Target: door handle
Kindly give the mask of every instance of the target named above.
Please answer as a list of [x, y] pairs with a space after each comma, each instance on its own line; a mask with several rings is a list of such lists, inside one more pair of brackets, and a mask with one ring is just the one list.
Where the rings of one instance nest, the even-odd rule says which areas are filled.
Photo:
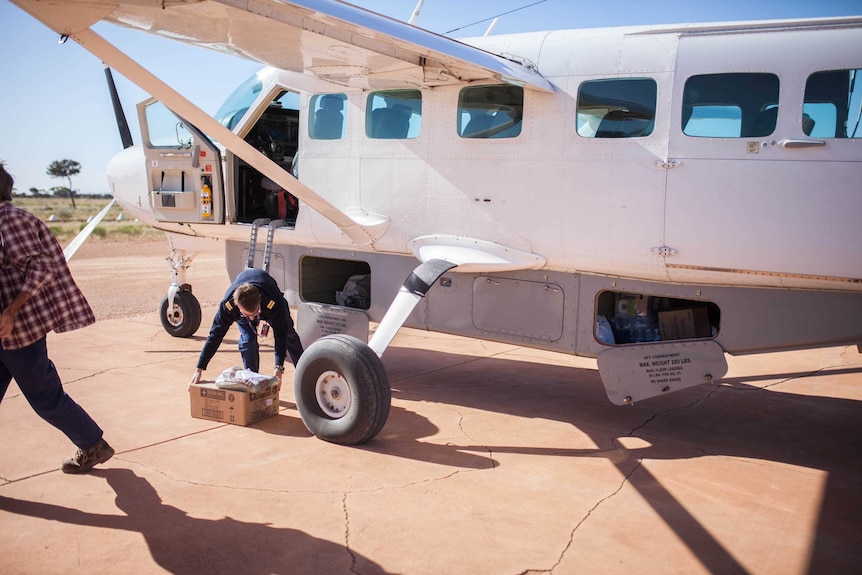
[[798, 148], [805, 148], [825, 146], [826, 141], [818, 140], [811, 140], [785, 139], [778, 142], [778, 145], [783, 148], [793, 149]]

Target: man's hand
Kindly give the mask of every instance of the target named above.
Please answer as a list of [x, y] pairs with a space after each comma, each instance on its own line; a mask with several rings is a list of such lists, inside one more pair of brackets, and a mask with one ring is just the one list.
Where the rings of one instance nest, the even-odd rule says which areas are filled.
[[202, 373], [203, 370], [199, 368], [196, 368], [194, 373], [189, 384], [190, 385], [194, 385], [199, 383], [201, 379]]
[[5, 337], [11, 334], [14, 324], [15, 315], [8, 308], [3, 310], [0, 314], [0, 337]]
[[12, 333], [14, 326], [15, 318], [19, 310], [32, 296], [26, 292], [19, 292], [13, 301], [0, 314], [0, 337], [6, 337]]
[[284, 372], [284, 368], [282, 367], [276, 367], [274, 370], [273, 378], [274, 377], [278, 379], [280, 384], [282, 381], [282, 377]]

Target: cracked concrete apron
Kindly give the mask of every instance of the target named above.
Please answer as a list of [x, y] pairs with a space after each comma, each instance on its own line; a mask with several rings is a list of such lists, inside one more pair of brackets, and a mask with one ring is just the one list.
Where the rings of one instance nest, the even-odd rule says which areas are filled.
[[[796, 573], [852, 572], [862, 566], [862, 431], [862, 358], [853, 347], [729, 359], [730, 372], [724, 380], [627, 407], [612, 406], [603, 393], [594, 361], [405, 329], [383, 358], [393, 386], [393, 409], [386, 427], [373, 442], [357, 449], [329, 444], [309, 436], [293, 407], [292, 372], [286, 374], [279, 415], [246, 428], [190, 418], [187, 387], [202, 341], [171, 339], [152, 315], [105, 321], [79, 332], [49, 336], [49, 350], [70, 394], [100, 423], [118, 454], [90, 476], [67, 476], [58, 471], [60, 461], [75, 450], [61, 434], [36, 417], [13, 383], [0, 409], [0, 571], [4, 573], [409, 573]], [[231, 332], [204, 377], [210, 378], [239, 361]]]

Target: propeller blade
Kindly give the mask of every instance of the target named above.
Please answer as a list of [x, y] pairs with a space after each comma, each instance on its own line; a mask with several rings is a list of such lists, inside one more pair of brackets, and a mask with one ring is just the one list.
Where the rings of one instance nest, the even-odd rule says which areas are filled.
[[106, 216], [116, 199], [112, 199], [79, 233], [66, 247], [63, 251], [65, 259], [68, 262], [79, 248], [86, 240], [95, 228], [102, 220]]
[[110, 94], [117, 123], [123, 147], [125, 149], [133, 146], [133, 142], [130, 130], [118, 94], [116, 86], [114, 82], [110, 67], [105, 64], [104, 68]]

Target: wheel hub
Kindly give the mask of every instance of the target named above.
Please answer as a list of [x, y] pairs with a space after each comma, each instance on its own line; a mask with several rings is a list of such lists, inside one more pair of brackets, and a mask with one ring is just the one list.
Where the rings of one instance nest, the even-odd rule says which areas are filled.
[[327, 416], [336, 419], [343, 417], [349, 410], [352, 400], [350, 389], [345, 379], [338, 373], [334, 371], [325, 371], [318, 377], [315, 388], [315, 395], [319, 406]]
[[183, 322], [183, 314], [182, 310], [179, 305], [174, 304], [172, 310], [167, 310], [166, 317], [168, 323], [175, 327], [181, 326]]

